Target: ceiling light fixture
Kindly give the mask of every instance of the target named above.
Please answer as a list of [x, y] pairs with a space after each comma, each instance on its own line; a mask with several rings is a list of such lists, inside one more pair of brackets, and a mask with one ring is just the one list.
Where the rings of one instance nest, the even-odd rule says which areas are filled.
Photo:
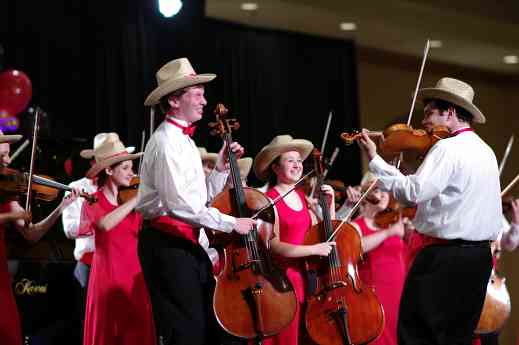
[[441, 48], [443, 46], [443, 42], [440, 40], [430, 40], [429, 43], [430, 43], [430, 47], [433, 48]]
[[254, 2], [244, 2], [246, 3], [242, 3], [240, 7], [241, 7], [242, 10], [247, 11], [254, 11], [258, 9], [258, 4]]
[[353, 31], [357, 29], [357, 27], [355, 23], [351, 22], [341, 22], [339, 26], [342, 31]]
[[506, 64], [518, 64], [519, 62], [519, 57], [516, 55], [507, 55], [503, 57], [503, 62]]
[[159, 10], [163, 16], [168, 18], [173, 16], [177, 14], [181, 9], [183, 4], [182, 5], [182, 1], [178, 0], [159, 0], [158, 2], [159, 6]]

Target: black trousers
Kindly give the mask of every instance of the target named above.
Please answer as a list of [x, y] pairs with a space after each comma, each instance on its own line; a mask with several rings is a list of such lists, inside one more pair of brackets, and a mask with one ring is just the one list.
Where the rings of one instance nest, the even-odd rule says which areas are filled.
[[406, 279], [400, 305], [398, 327], [398, 345], [470, 345], [473, 338], [473, 333], [479, 319], [486, 293], [486, 289], [492, 266], [492, 260], [489, 243], [433, 245], [429, 246], [420, 251], [416, 257]]
[[226, 334], [219, 326], [214, 316], [212, 304], [215, 283], [212, 274], [212, 265], [203, 248], [187, 240], [167, 234], [149, 227], [145, 227], [140, 231], [138, 245], [138, 253], [146, 283], [150, 294], [158, 340], [160, 345], [183, 345], [242, 344], [246, 342]]

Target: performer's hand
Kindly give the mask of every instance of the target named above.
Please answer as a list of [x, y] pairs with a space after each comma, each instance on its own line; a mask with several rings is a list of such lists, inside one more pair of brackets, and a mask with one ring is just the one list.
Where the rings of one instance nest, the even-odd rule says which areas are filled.
[[29, 212], [25, 211], [11, 211], [13, 212], [9, 212], [4, 215], [4, 220], [7, 221], [14, 221], [20, 219], [25, 221], [29, 221], [31, 219], [31, 215]]
[[323, 242], [314, 245], [310, 245], [311, 255], [322, 256], [328, 256], [331, 252], [332, 248], [336, 245], [336, 242]]
[[360, 139], [358, 141], [360, 148], [365, 152], [367, 156], [369, 161], [371, 161], [377, 154], [377, 148], [375, 143], [369, 137], [366, 129], [363, 129], [361, 135]]
[[[225, 141], [221, 149], [218, 154], [218, 157], [216, 162], [216, 166], [217, 171], [222, 172], [228, 169], [229, 169], [227, 149], [227, 145]], [[232, 151], [235, 155], [236, 159], [238, 159], [243, 156], [244, 152], [244, 148], [238, 143], [237, 142], [233, 142], [230, 146]]]
[[256, 220], [255, 220], [251, 218], [236, 218], [236, 223], [234, 227], [234, 230], [238, 233], [242, 235], [248, 234], [251, 229], [252, 231], [253, 226], [256, 225]]
[[352, 207], [359, 201], [361, 197], [360, 186], [358, 187], [354, 187], [348, 186], [346, 189], [346, 194], [347, 198], [346, 200], [347, 206], [351, 208]]
[[330, 202], [334, 202], [335, 194], [334, 190], [330, 185], [324, 184], [321, 187], [321, 192], [323, 192], [325, 194], [327, 203], [329, 205], [332, 203]]
[[80, 190], [76, 188], [72, 188], [71, 192], [64, 197], [62, 201], [62, 207], [64, 208], [71, 204], [73, 202], [78, 198], [80, 194]]
[[511, 201], [511, 205], [512, 213], [511, 217], [512, 223], [517, 224], [519, 225], [519, 199], [515, 199]]

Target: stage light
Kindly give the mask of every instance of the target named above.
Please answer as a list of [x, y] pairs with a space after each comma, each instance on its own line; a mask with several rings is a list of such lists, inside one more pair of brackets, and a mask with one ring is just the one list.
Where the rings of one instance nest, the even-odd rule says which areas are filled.
[[351, 22], [343, 22], [339, 24], [340, 29], [343, 31], [355, 31], [357, 29], [357, 25], [355, 23]]
[[506, 64], [518, 64], [519, 62], [519, 57], [515, 55], [507, 55], [503, 57], [503, 62]]
[[159, 10], [164, 17], [171, 17], [175, 15], [181, 10], [182, 6], [182, 1], [178, 0], [158, 0], [159, 6]]

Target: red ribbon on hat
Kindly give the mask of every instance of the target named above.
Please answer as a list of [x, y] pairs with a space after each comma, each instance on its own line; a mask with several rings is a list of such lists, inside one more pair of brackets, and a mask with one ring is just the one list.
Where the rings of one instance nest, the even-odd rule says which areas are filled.
[[183, 134], [187, 135], [191, 137], [193, 136], [196, 128], [196, 125], [184, 126], [177, 122], [173, 119], [169, 117], [166, 117], [166, 120], [170, 123], [181, 129], [182, 129]]

